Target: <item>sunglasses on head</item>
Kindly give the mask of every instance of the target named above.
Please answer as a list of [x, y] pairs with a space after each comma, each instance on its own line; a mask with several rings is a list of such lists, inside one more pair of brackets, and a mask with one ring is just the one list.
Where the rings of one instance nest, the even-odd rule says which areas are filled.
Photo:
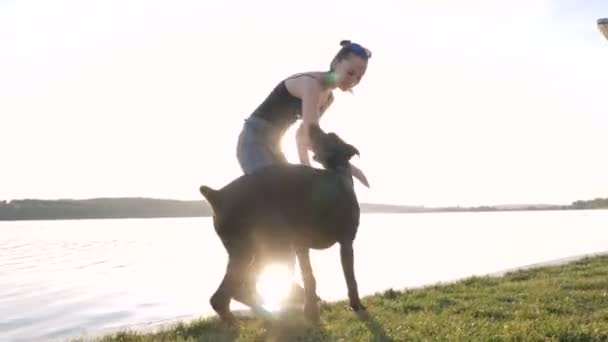
[[361, 57], [366, 59], [371, 58], [372, 54], [371, 51], [364, 47], [356, 43], [351, 43], [349, 46], [349, 50], [353, 53]]

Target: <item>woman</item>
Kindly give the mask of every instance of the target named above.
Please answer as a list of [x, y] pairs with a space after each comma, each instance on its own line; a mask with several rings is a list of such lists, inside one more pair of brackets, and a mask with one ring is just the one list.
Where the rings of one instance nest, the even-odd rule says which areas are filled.
[[[308, 153], [310, 146], [308, 135], [308, 128], [311, 123], [318, 123], [320, 118], [333, 102], [333, 90], [337, 88], [343, 91], [349, 91], [360, 82], [366, 71], [368, 61], [372, 52], [358, 44], [345, 40], [340, 43], [341, 48], [331, 62], [329, 71], [296, 74], [281, 81], [251, 115], [246, 120], [238, 139], [237, 150], [237, 158], [241, 168], [246, 175], [266, 166], [275, 163], [287, 163], [286, 159], [280, 148], [280, 141], [284, 134], [298, 119], [302, 121], [296, 132], [296, 144], [300, 161], [303, 165], [311, 165]], [[352, 166], [352, 175], [369, 188], [366, 177], [360, 169]]]

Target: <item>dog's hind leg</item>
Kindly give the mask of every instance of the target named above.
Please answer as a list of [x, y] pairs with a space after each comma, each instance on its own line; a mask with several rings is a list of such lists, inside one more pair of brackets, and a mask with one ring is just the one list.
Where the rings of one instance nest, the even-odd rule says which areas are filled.
[[309, 249], [300, 247], [296, 251], [299, 262], [304, 283], [305, 299], [305, 303], [304, 310], [307, 317], [313, 321], [318, 321], [320, 317], [319, 306], [317, 301], [318, 297], [316, 293], [316, 281], [313, 273], [309, 255]]
[[228, 254], [228, 262], [224, 277], [218, 288], [211, 298], [210, 301], [211, 306], [224, 321], [233, 321], [235, 317], [231, 314], [229, 306], [232, 298], [244, 304], [248, 305], [252, 302], [245, 294], [246, 280], [246, 271], [253, 258], [253, 249], [250, 242], [240, 237], [230, 236], [223, 236], [222, 241]]
[[232, 248], [229, 252], [229, 261], [224, 278], [218, 289], [211, 299], [211, 304], [214, 309], [222, 319], [229, 322], [234, 321], [234, 317], [231, 313], [229, 307], [230, 300], [233, 299], [243, 304], [248, 306], [256, 313], [266, 317], [270, 316], [270, 313], [263, 309], [255, 291], [251, 291], [251, 287], [247, 272], [253, 258], [252, 250], [243, 244], [239, 244], [239, 248]]
[[233, 256], [229, 255], [229, 258], [225, 274], [218, 288], [210, 299], [210, 303], [213, 308], [221, 319], [221, 320], [232, 324], [235, 320], [233, 315], [230, 311], [230, 302], [238, 285], [238, 277], [236, 272], [238, 269], [238, 265], [239, 261]]
[[256, 296], [256, 285], [263, 268], [264, 264], [263, 260], [260, 254], [256, 253], [251, 262], [248, 266], [245, 275], [245, 285], [244, 283], [245, 289], [251, 291]]

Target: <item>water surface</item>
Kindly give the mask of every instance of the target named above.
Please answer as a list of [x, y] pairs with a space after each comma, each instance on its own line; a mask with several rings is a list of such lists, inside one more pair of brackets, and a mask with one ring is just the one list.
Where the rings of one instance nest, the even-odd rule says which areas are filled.
[[[132, 219], [0, 222], [0, 341], [40, 341], [70, 337], [184, 317], [189, 318], [211, 314], [208, 298], [217, 287], [225, 270], [226, 254], [212, 227], [211, 218], [174, 218], [170, 219]], [[608, 210], [585, 211], [551, 211], [411, 214], [368, 214], [362, 216], [360, 230], [355, 243], [355, 269], [361, 295], [371, 294], [389, 288], [400, 289], [495, 272], [515, 267], [583, 254], [608, 251]], [[346, 289], [340, 263], [338, 245], [327, 250], [311, 252], [311, 259], [317, 282], [318, 293], [324, 300], [346, 299]], [[238, 304], [232, 304], [235, 309], [244, 308]]]

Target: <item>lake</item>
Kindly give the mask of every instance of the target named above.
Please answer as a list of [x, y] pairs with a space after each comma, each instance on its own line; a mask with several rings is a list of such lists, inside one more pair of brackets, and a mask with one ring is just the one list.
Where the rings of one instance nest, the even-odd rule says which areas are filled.
[[[39, 221], [22, 221], [0, 222], [0, 341], [38, 341], [62, 339], [84, 335], [88, 336], [127, 327], [146, 327], [161, 322], [205, 316], [213, 313], [208, 301], [223, 277], [227, 256], [212, 227], [211, 217], [194, 218]], [[585, 254], [601, 253], [608, 250], [608, 210], [583, 210], [579, 211], [537, 211], [462, 213], [364, 214], [355, 244], [355, 270], [361, 295], [368, 295], [390, 288], [399, 289], [455, 280], [460, 278], [497, 272], [517, 267]], [[340, 263], [338, 245], [327, 250], [311, 252], [311, 259], [317, 282], [318, 294], [325, 300], [346, 299], [346, 289]], [[233, 302], [232, 309], [244, 308]]]

